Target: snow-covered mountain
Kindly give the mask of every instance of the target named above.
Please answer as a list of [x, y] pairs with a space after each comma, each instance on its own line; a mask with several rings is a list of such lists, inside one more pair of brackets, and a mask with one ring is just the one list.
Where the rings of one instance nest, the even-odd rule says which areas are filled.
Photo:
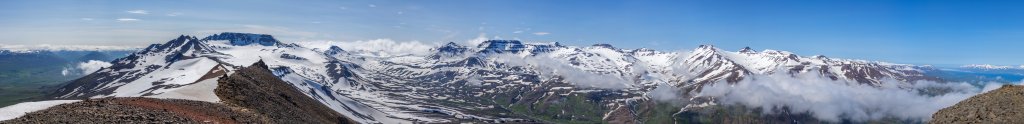
[[971, 64], [967, 65], [961, 66], [961, 68], [975, 69], [979, 69], [998, 70], [1017, 69], [1020, 69], [1024, 70], [1024, 65], [1016, 66], [995, 65], [988, 64]]
[[563, 45], [558, 43], [526, 43], [515, 40], [489, 40], [474, 46], [449, 43], [438, 46], [429, 55], [379, 56], [369, 56], [344, 50], [337, 46], [321, 49], [280, 42], [269, 35], [241, 33], [223, 33], [203, 38], [184, 35], [163, 44], [155, 44], [128, 56], [112, 61], [113, 65], [71, 82], [51, 95], [60, 98], [133, 97], [179, 98], [215, 102], [220, 101], [212, 93], [218, 78], [246, 65], [263, 60], [275, 75], [340, 113], [362, 123], [449, 122], [483, 121], [488, 122], [529, 121], [558, 122], [582, 122], [626, 120], [640, 120], [642, 114], [622, 114], [642, 112], [646, 102], [652, 101], [650, 94], [657, 86], [666, 85], [683, 89], [682, 94], [693, 95], [703, 87], [717, 83], [735, 83], [752, 75], [815, 73], [832, 80], [841, 80], [879, 87], [891, 79], [903, 82], [938, 79], [924, 75], [920, 66], [858, 60], [829, 58], [824, 56], [800, 56], [787, 51], [742, 49], [737, 52], [725, 51], [710, 45], [702, 45], [689, 52], [666, 52], [649, 49], [619, 49], [607, 44], [580, 47]]

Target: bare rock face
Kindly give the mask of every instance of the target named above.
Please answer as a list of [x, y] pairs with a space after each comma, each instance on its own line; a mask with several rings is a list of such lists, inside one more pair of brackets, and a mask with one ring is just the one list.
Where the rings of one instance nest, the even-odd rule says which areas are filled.
[[273, 75], [263, 61], [259, 61], [251, 66], [243, 68], [231, 75], [218, 80], [218, 86], [215, 90], [217, 96], [221, 98], [225, 104], [247, 108], [253, 111], [269, 118], [275, 123], [355, 123], [355, 122], [304, 94], [300, 91], [283, 81]]
[[958, 123], [1024, 123], [1024, 86], [1005, 85], [998, 89], [972, 97], [960, 102], [953, 106], [942, 109], [933, 115], [933, 119], [929, 123], [935, 124]]

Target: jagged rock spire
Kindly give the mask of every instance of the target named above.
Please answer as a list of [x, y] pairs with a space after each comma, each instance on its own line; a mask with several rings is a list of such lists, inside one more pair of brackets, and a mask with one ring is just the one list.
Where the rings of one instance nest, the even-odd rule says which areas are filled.
[[737, 52], [744, 53], [756, 53], [756, 51], [749, 47], [745, 47], [740, 50]]
[[250, 66], [251, 67], [259, 67], [265, 69], [269, 69], [269, 66], [265, 63], [263, 59], [262, 58], [255, 63]]

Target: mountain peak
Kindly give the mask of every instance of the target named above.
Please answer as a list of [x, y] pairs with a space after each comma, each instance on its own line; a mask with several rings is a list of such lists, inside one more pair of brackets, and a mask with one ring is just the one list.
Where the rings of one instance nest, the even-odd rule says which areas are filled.
[[465, 47], [453, 42], [450, 42], [437, 48], [434, 48], [435, 52], [433, 55], [430, 55], [430, 58], [436, 58], [434, 59], [445, 57], [456, 56], [461, 55], [470, 48]]
[[243, 33], [229, 32], [222, 32], [224, 33], [216, 34], [202, 39], [205, 40], [228, 40], [232, 45], [241, 46], [249, 45], [253, 44], [257, 44], [265, 46], [272, 46], [277, 45], [281, 43], [270, 35], [264, 34]]
[[614, 49], [612, 50], [617, 49], [610, 44], [605, 44], [601, 43], [603, 44], [597, 44], [591, 45], [595, 47], [603, 48]]
[[712, 45], [699, 45], [695, 50], [694, 48], [693, 52], [717, 52], [718, 50], [718, 48], [717, 48]]
[[251, 67], [257, 67], [265, 69], [268, 69], [269, 71], [269, 66], [265, 63], [263, 59], [261, 59], [259, 60], [250, 66]]
[[823, 55], [814, 55], [816, 56], [812, 56], [812, 58], [821, 59], [828, 59], [828, 57]]
[[329, 55], [334, 55], [338, 54], [343, 53], [346, 51], [341, 48], [337, 46], [333, 46], [333, 45], [327, 50], [323, 52]]
[[457, 44], [458, 43], [453, 42], [449, 42], [444, 45], [445, 46], [461, 46]]
[[482, 43], [477, 47], [482, 49], [481, 50], [480, 52], [488, 52], [501, 53], [506, 52], [517, 53], [521, 51], [525, 48], [525, 45], [521, 42], [517, 40], [487, 40]]
[[437, 48], [437, 51], [440, 52], [454, 53], [455, 52], [462, 52], [468, 49], [463, 46], [459, 45], [458, 44], [453, 42], [450, 42], [442, 46]]
[[744, 53], [756, 53], [756, 51], [749, 47], [745, 47], [740, 50], [737, 52]]

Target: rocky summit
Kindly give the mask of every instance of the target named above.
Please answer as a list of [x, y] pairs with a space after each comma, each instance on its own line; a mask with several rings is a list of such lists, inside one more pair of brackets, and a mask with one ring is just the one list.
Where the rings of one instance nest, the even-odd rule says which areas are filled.
[[1024, 123], [1024, 86], [1009, 85], [1005, 85], [998, 89], [974, 96], [966, 100], [960, 102], [953, 106], [948, 107], [939, 111], [933, 115], [932, 120], [928, 123], [937, 124], [952, 124], [981, 123], [999, 124]]

